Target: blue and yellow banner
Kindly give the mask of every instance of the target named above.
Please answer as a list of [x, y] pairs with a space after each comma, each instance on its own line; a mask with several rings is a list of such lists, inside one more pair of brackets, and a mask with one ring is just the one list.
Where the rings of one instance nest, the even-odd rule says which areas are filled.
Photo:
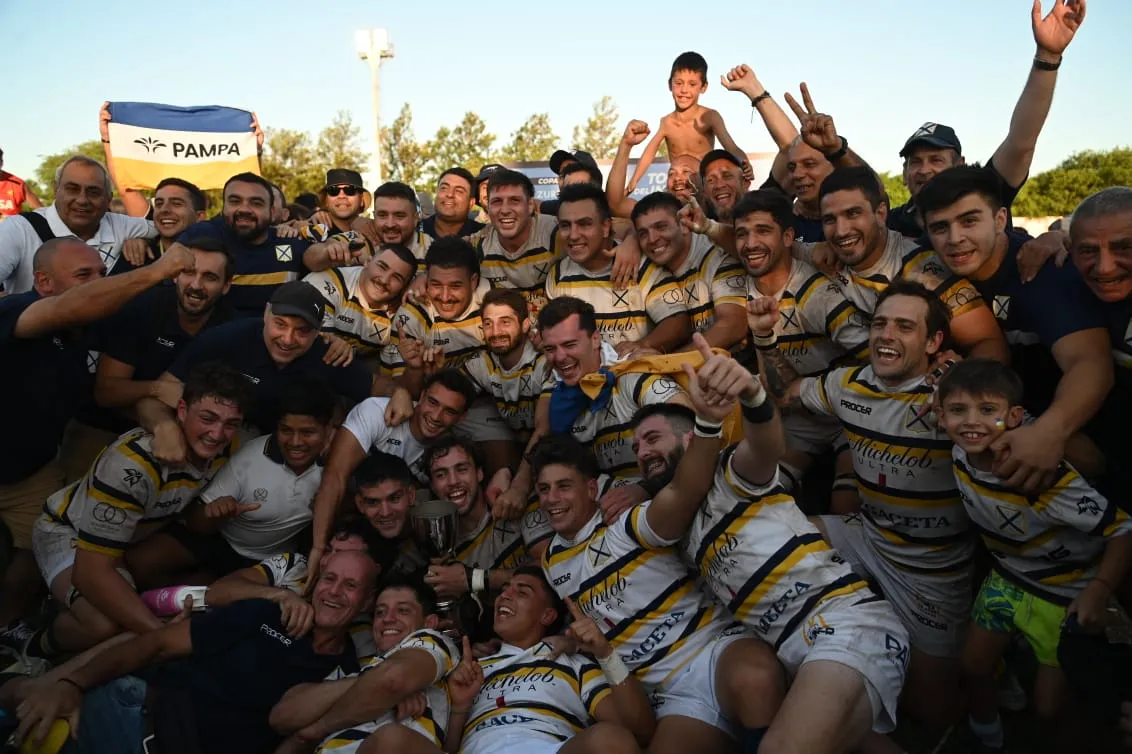
[[151, 103], [129, 102], [110, 102], [109, 136], [113, 165], [118, 184], [123, 188], [153, 188], [164, 178], [175, 177], [190, 181], [202, 189], [222, 188], [228, 177], [241, 172], [259, 173], [256, 138], [252, 125], [252, 114], [246, 110], [217, 106], [185, 107]]

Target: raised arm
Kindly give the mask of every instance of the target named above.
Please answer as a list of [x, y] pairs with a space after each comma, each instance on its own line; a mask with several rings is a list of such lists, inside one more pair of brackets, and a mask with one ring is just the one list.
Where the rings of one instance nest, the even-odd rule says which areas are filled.
[[748, 97], [753, 108], [757, 111], [775, 144], [781, 150], [787, 148], [798, 135], [797, 128], [759, 80], [751, 68], [746, 63], [735, 67], [721, 78], [721, 83], [727, 90], [740, 92]]
[[115, 189], [121, 198], [129, 216], [134, 217], [144, 217], [149, 213], [150, 203], [147, 197], [141, 192], [134, 188], [123, 189], [120, 185], [116, 176], [109, 138], [108, 126], [111, 120], [109, 102], [104, 102], [100, 111], [99, 122], [99, 127], [104, 153], [105, 164]]
[[1084, 0], [1056, 0], [1049, 14], [1043, 20], [1040, 2], [1035, 2], [1032, 9], [1032, 29], [1037, 48], [1028, 78], [1013, 112], [1007, 136], [992, 157], [993, 166], [1012, 189], [1020, 187], [1029, 174], [1038, 138], [1046, 120], [1051, 106], [1057, 78], [1057, 68], [1062, 60], [1062, 54], [1074, 37], [1084, 19], [1086, 10]]
[[730, 412], [745, 386], [743, 379], [747, 372], [733, 359], [713, 353], [703, 336], [697, 333], [693, 337], [694, 345], [704, 359], [704, 364], [695, 370], [685, 362], [684, 369], [689, 378], [688, 392], [696, 414], [696, 426], [689, 444], [671, 482], [656, 494], [646, 512], [649, 527], [663, 540], [677, 540], [685, 534], [712, 484], [722, 441], [722, 422]]
[[779, 404], [802, 408], [800, 393], [801, 377], [787, 357], [777, 346], [777, 338], [774, 328], [779, 320], [779, 308], [777, 299], [769, 297], [762, 297], [748, 301], [748, 322], [757, 351], [759, 371], [765, 380], [767, 390]]
[[639, 158], [633, 175], [626, 187], [626, 193], [631, 194], [647, 171], [658, 151], [661, 143], [665, 138], [666, 128], [666, 121], [662, 118], [658, 131], [645, 146], [644, 150]]
[[24, 189], [24, 203], [29, 209], [35, 209], [42, 208], [42, 202], [30, 187], [25, 182]]
[[632, 192], [626, 189], [629, 157], [632, 148], [643, 142], [651, 132], [646, 122], [632, 119], [628, 124], [620, 142], [606, 184], [606, 196], [613, 214], [620, 217], [629, 217], [635, 202], [627, 196]]
[[786, 452], [786, 439], [779, 414], [757, 377], [748, 373], [749, 381], [747, 388], [740, 395], [742, 410], [744, 435], [734, 454], [732, 462], [735, 471], [752, 485], [763, 486], [772, 479], [777, 469], [779, 461]]
[[800, 134], [805, 143], [822, 154], [836, 167], [846, 167], [867, 166], [867, 163], [849, 148], [847, 139], [838, 133], [836, 126], [831, 116], [820, 112], [816, 109], [806, 83], [802, 82], [800, 86], [804, 107], [797, 102], [790, 93], [786, 93], [785, 98], [801, 125]]
[[366, 451], [352, 432], [343, 426], [335, 432], [327, 462], [322, 475], [321, 482], [312, 503], [313, 513], [313, 543], [312, 550], [308, 558], [308, 568], [311, 574], [308, 578], [308, 583], [313, 583], [313, 576], [317, 571], [317, 566], [328, 542], [331, 528], [335, 514], [345, 493], [347, 482], [349, 477], [366, 456]]
[[[301, 684], [288, 690], [280, 700], [272, 709], [269, 715], [269, 724], [278, 734], [289, 735], [313, 724], [330, 711], [332, 707], [354, 688], [361, 676], [337, 679], [338, 680]], [[337, 731], [332, 729], [326, 736]]]

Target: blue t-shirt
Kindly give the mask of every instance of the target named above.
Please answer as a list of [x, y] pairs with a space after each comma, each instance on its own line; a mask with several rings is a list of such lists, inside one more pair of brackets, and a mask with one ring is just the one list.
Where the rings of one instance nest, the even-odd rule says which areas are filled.
[[267, 724], [270, 711], [289, 689], [299, 684], [319, 682], [339, 668], [345, 673], [359, 672], [354, 644], [345, 635], [342, 652], [334, 655], [316, 654], [309, 635], [299, 638], [289, 637], [280, 620], [279, 606], [273, 602], [257, 599], [241, 601], [192, 617], [190, 624], [192, 651], [190, 656], [171, 665], [155, 679], [156, 685], [182, 684], [190, 688], [201, 748], [204, 753], [237, 752], [249, 754], [269, 754], [283, 739]]
[[88, 343], [79, 331], [52, 333], [33, 338], [16, 338], [14, 331], [20, 316], [41, 297], [33, 291], [0, 297], [0, 393], [4, 399], [3, 413], [8, 431], [0, 434], [0, 484], [12, 484], [27, 478], [47, 464], [57, 453], [65, 427], [83, 402], [91, 400], [93, 381], [87, 363]]
[[185, 348], [169, 368], [170, 373], [183, 381], [194, 366], [213, 361], [222, 362], [242, 373], [254, 384], [256, 405], [245, 415], [246, 422], [265, 432], [272, 431], [278, 418], [278, 403], [287, 381], [297, 376], [312, 377], [323, 381], [337, 393], [356, 403], [370, 396], [373, 377], [359, 359], [344, 367], [337, 367], [326, 364], [323, 359], [328, 347], [318, 336], [308, 351], [281, 368], [273, 361], [264, 341], [264, 325], [262, 319], [241, 318], [204, 331]]
[[241, 240], [229, 229], [222, 216], [191, 225], [177, 239], [180, 243], [191, 246], [193, 240], [205, 237], [220, 238], [233, 257], [234, 271], [231, 288], [227, 296], [230, 304], [240, 315], [261, 316], [273, 292], [283, 283], [301, 279], [307, 271], [303, 263], [303, 255], [312, 243], [301, 238], [283, 239], [277, 237], [274, 228], [269, 228], [266, 240], [258, 245]]

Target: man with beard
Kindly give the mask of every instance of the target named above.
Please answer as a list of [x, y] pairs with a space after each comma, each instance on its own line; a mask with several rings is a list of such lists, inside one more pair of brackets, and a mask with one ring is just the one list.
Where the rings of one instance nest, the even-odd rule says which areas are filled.
[[819, 193], [825, 239], [844, 268], [837, 276], [848, 297], [860, 311], [871, 314], [876, 304], [878, 294], [896, 279], [914, 280], [935, 292], [951, 311], [950, 337], [965, 356], [993, 358], [1004, 363], [1010, 359], [1007, 345], [989, 307], [968, 280], [950, 271], [936, 252], [886, 228], [887, 203], [879, 179], [869, 167], [836, 169], [824, 181]]
[[380, 451], [402, 458], [422, 484], [427, 484], [429, 476], [421, 464], [424, 448], [458, 423], [475, 397], [474, 388], [462, 374], [453, 369], [441, 369], [426, 379], [420, 397], [408, 420], [395, 425], [388, 422], [390, 399], [373, 398], [362, 401], [351, 410], [341, 428], [335, 433], [319, 488], [313, 503], [314, 516], [313, 551], [307, 562], [316, 562], [325, 548], [334, 516], [346, 491], [346, 480], [371, 451]]
[[354, 224], [375, 249], [387, 243], [408, 247], [418, 261], [418, 267], [422, 267], [426, 253], [433, 241], [432, 237], [419, 230], [418, 225], [420, 220], [416, 194], [412, 188], [401, 182], [389, 181], [377, 188], [373, 195], [373, 220], [363, 219]]
[[387, 373], [392, 371], [392, 365], [382, 363], [383, 351], [391, 343], [393, 314], [401, 304], [403, 293], [416, 274], [417, 260], [408, 248], [400, 245], [383, 244], [364, 265], [331, 268], [325, 271], [311, 273], [304, 278], [304, 282], [314, 287], [326, 300], [326, 312], [322, 330], [337, 335], [352, 347], [358, 355], [374, 366], [381, 365]]
[[152, 262], [173, 244], [181, 233], [191, 225], [204, 220], [207, 207], [207, 199], [203, 191], [190, 182], [177, 178], [166, 178], [159, 182], [154, 192], [152, 207], [152, 221], [158, 232], [155, 237], [148, 239], [130, 239], [124, 242], [121, 254], [108, 274], [115, 275]]
[[[435, 593], [416, 578], [395, 577], [384, 581], [377, 595], [372, 630], [378, 654], [365, 663], [361, 673], [331, 673], [322, 683], [307, 683], [291, 688], [271, 711], [270, 722], [278, 732], [292, 735], [282, 752], [307, 751], [321, 740], [316, 754], [351, 754], [375, 751], [366, 738], [385, 727], [402, 727], [423, 743], [443, 746], [449, 726], [450, 707], [445, 679], [455, 671], [461, 660], [461, 650], [439, 630]], [[401, 701], [420, 692], [426, 701], [424, 711], [414, 719], [399, 721], [394, 715]], [[474, 663], [466, 637], [463, 648], [467, 663]], [[412, 751], [398, 748], [388, 751]]]
[[701, 160], [699, 172], [705, 198], [712, 217], [723, 222], [730, 222], [732, 209], [737, 201], [747, 192], [751, 182], [745, 178], [742, 172], [743, 163], [737, 156], [725, 150], [716, 149], [710, 152]]
[[[1038, 139], [1050, 109], [1063, 53], [1074, 37], [1085, 17], [1085, 4], [1079, 0], [1055, 3], [1050, 13], [1043, 20], [1040, 5], [1032, 11], [1032, 29], [1037, 48], [1029, 76], [1013, 112], [1007, 136], [984, 166], [998, 184], [999, 200], [1008, 211], [1028, 176]], [[953, 128], [928, 121], [909, 137], [900, 152], [903, 163], [903, 180], [912, 196], [907, 203], [890, 211], [887, 218], [888, 227], [912, 238], [923, 238], [925, 234], [916, 200], [923, 187], [939, 173], [951, 167], [965, 164], [959, 140]]]
[[[724, 451], [715, 468], [714, 481], [681, 548], [712, 593], [739, 620], [771, 644], [793, 681], [781, 708], [771, 724], [760, 750], [834, 754], [855, 748], [871, 728], [882, 734], [895, 728], [897, 703], [906, 670], [908, 636], [896, 616], [826, 543], [781, 485], [776, 465], [785, 448], [781, 422], [757, 377], [748, 374], [740, 380], [744, 439]], [[637, 460], [650, 488], [661, 489], [672, 481], [693, 432], [696, 415], [684, 407], [662, 404], [641, 409], [634, 421]]]
[[545, 514], [533, 500], [518, 521], [495, 520], [483, 490], [484, 472], [471, 441], [449, 436], [430, 446], [425, 453], [423, 464], [429, 475], [431, 492], [438, 498], [451, 501], [460, 509], [455, 553], [456, 564], [431, 563], [424, 579], [441, 597], [462, 597], [470, 592], [479, 595], [499, 592], [512, 577], [517, 567], [528, 562], [540, 562], [552, 533]]
[[441, 366], [458, 367], [483, 347], [479, 301], [481, 297], [480, 266], [475, 250], [469, 241], [459, 237], [445, 237], [432, 244], [425, 256], [425, 290], [428, 300], [423, 303], [411, 301], [401, 305], [394, 318], [393, 331], [382, 356], [398, 383], [414, 396], [419, 394], [421, 385], [426, 373]]
[[[915, 281], [896, 280], [880, 294], [870, 327], [870, 365], [862, 367], [842, 367], [816, 377], [799, 377], [787, 362], [772, 366], [787, 386], [784, 401], [790, 408], [839, 418], [848, 436], [861, 504], [860, 513], [814, 519], [826, 539], [861, 575], [874, 578], [908, 632], [912, 646], [904, 701], [913, 715], [924, 723], [941, 728], [955, 721], [959, 691], [958, 660], [972, 600], [971, 566], [975, 548], [968, 519], [951, 470], [951, 441], [937, 429], [935, 413], [930, 410], [933, 390], [926, 382], [932, 360], [948, 336], [949, 311], [935, 294]], [[775, 343], [774, 327], [780, 318], [774, 298], [755, 300], [750, 313], [754, 339], [767, 348]]]
[[109, 174], [102, 163], [82, 155], [73, 155], [61, 164], [54, 175], [55, 197], [53, 204], [7, 220], [0, 224], [0, 285], [7, 294], [25, 293], [35, 287], [34, 254], [41, 245], [52, 238], [75, 236], [100, 252], [103, 266], [111, 267], [117, 260], [124, 242], [130, 238], [149, 239], [158, 234], [152, 223], [146, 220], [108, 212], [112, 189]]
[[[777, 398], [783, 395], [786, 386], [778, 378], [778, 360], [786, 360], [799, 375], [816, 376], [842, 361], [859, 361], [866, 358], [868, 336], [867, 319], [847, 298], [841, 288], [805, 261], [792, 258], [791, 249], [794, 240], [793, 217], [789, 199], [777, 191], [763, 189], [747, 194], [734, 208], [733, 220], [737, 253], [748, 274], [748, 298], [752, 305], [764, 298], [774, 301], [781, 316], [773, 328], [776, 344], [756, 344], [759, 373], [765, 376], [768, 390]], [[788, 446], [780, 461], [782, 483], [788, 492], [798, 491], [802, 477], [816, 458], [832, 448], [838, 455], [830, 510], [843, 514], [855, 510], [857, 499], [851, 460], [840, 422], [832, 417], [819, 417], [783, 408], [782, 421]], [[744, 311], [744, 326], [749, 325]]]
[[229, 321], [235, 315], [224, 296], [229, 289], [233, 272], [233, 259], [219, 239], [201, 237], [189, 248], [195, 259], [194, 269], [177, 277], [173, 286], [159, 286], [132, 301], [102, 329], [104, 336], [95, 380], [94, 397], [98, 405], [125, 413], [118, 433], [134, 426], [134, 419], [129, 413], [142, 398], [154, 397], [171, 407], [177, 403], [171, 391], [172, 384], [158, 379], [171, 366], [178, 356], [201, 332]]
[[111, 647], [60, 680], [35, 694], [21, 705], [20, 739], [41, 740], [55, 719], [69, 719], [79, 754], [141, 751], [150, 719], [156, 729], [151, 739], [178, 740], [184, 750], [212, 754], [235, 751], [251, 754], [270, 754], [283, 740], [269, 725], [270, 710], [296, 684], [315, 682], [333, 673], [357, 673], [358, 665], [348, 628], [373, 596], [376, 573], [373, 561], [363, 552], [339, 552], [329, 559], [312, 593], [313, 627], [304, 637], [288, 637], [277, 605], [267, 600], [246, 600], [169, 624]]
[[[967, 277], [990, 308], [1011, 345], [1011, 366], [1025, 381], [1025, 407], [1039, 418], [1003, 434], [994, 444], [997, 462], [993, 473], [1006, 480], [1008, 486], [1034, 493], [1045, 488], [1062, 460], [1070, 438], [1097, 414], [1113, 384], [1113, 362], [1105, 318], [1074, 267], [1045, 264], [1031, 281], [1024, 284], [1018, 268], [1017, 251], [1028, 235], [1006, 232], [1007, 215], [994, 176], [980, 168], [961, 166], [943, 171], [922, 189], [917, 199], [931, 241], [952, 273]], [[1087, 467], [1070, 451], [1070, 457], [1077, 468], [1087, 474]]]
[[446, 170], [439, 176], [434, 204], [436, 212], [422, 221], [420, 230], [434, 240], [447, 236], [469, 237], [484, 229], [484, 224], [468, 218], [475, 196], [475, 180], [470, 172], [461, 167], [454, 167]]
[[33, 548], [42, 577], [64, 609], [47, 628], [30, 637], [26, 651], [40, 657], [84, 649], [125, 630], [144, 634], [162, 625], [136, 594], [134, 576], [124, 556], [127, 547], [146, 538], [171, 521], [229, 459], [229, 446], [250, 403], [250, 390], [242, 375], [228, 367], [216, 364], [203, 366], [190, 374], [178, 407], [176, 421], [187, 439], [187, 463], [176, 467], [161, 463], [153, 455], [153, 435], [140, 428], [126, 433], [101, 453], [84, 478], [50, 496], [32, 532]]
[[[644, 142], [649, 136], [649, 127], [644, 121], [631, 120], [627, 125], [611, 167], [606, 189], [607, 199], [612, 212], [619, 217], [630, 217], [636, 201], [629, 197], [626, 191], [629, 156], [632, 148]], [[681, 155], [671, 158], [666, 183], [666, 190], [686, 202], [694, 196], [697, 188], [696, 182], [700, 164], [693, 155]]]
[[665, 269], [649, 260], [642, 261], [636, 277], [639, 282], [627, 288], [619, 288], [612, 282], [613, 266], [611, 258], [611, 216], [605, 195], [598, 186], [585, 183], [563, 188], [559, 201], [558, 246], [565, 250], [565, 256], [555, 262], [546, 278], [546, 294], [549, 300], [566, 295], [581, 299], [594, 306], [601, 338], [614, 347], [621, 357], [640, 349], [648, 349], [660, 352], [672, 351], [688, 340], [692, 331], [692, 322], [688, 315], [683, 290]]
[[[644, 198], [636, 204], [631, 214], [640, 247], [650, 262], [671, 275], [686, 304], [694, 330], [703, 334], [711, 346], [731, 350], [740, 345], [748, 335], [744, 311], [746, 280], [742, 269], [733, 258], [704, 235], [688, 231], [680, 220], [681, 202], [674, 195], [659, 191]], [[725, 160], [708, 154], [707, 159], [713, 159], [716, 165]], [[724, 151], [729, 158], [738, 160]]]
[[[158, 379], [173, 384], [161, 390], [167, 400], [176, 399], [186, 372], [199, 363], [217, 360], [233, 365], [253, 384], [256, 402], [246, 416], [247, 425], [262, 434], [277, 423], [279, 397], [287, 381], [298, 376], [307, 376], [324, 381], [339, 395], [358, 402], [372, 395], [392, 395], [389, 421], [399, 423], [411, 413], [411, 398], [387, 377], [371, 374], [361, 363], [349, 359], [350, 353], [336, 355], [318, 335], [325, 317], [325, 302], [317, 290], [299, 280], [280, 285], [265, 308], [261, 319], [241, 318], [209, 330], [197, 337]], [[172, 463], [184, 461], [184, 436], [173, 423], [169, 405], [158, 398], [143, 397], [136, 406], [139, 423], [155, 433], [155, 453], [160, 460]]]
[[[503, 642], [498, 651], [477, 661], [480, 667], [469, 667], [466, 654], [462, 665], [447, 680], [452, 709], [449, 720], [448, 747], [470, 754], [492, 754], [509, 750], [526, 754], [634, 754], [651, 738], [655, 725], [648, 697], [639, 681], [627, 672], [596, 625], [571, 603], [561, 601], [538, 566], [519, 567], [494, 602], [493, 627]], [[440, 754], [441, 749], [422, 740], [410, 726], [385, 726], [370, 738], [375, 750], [416, 754]], [[568, 609], [573, 618], [568, 630], [583, 654], [556, 655], [545, 639], [559, 632]]]
[[513, 170], [499, 169], [493, 171], [487, 179], [487, 210], [492, 224], [470, 238], [480, 257], [483, 278], [493, 287], [510, 287], [520, 290], [536, 312], [546, 302], [545, 279], [555, 256], [554, 245], [557, 222], [555, 218], [535, 212], [533, 186], [527, 176]]
[[229, 295], [231, 304], [240, 315], [259, 317], [274, 292], [284, 283], [297, 280], [309, 270], [320, 270], [349, 260], [350, 254], [346, 240], [336, 239], [313, 245], [300, 238], [280, 239], [272, 223], [272, 189], [267, 181], [253, 173], [242, 173], [229, 178], [223, 189], [223, 213], [221, 217], [192, 225], [177, 239], [180, 243], [189, 246], [199, 237], [219, 237], [234, 259], [234, 270]]

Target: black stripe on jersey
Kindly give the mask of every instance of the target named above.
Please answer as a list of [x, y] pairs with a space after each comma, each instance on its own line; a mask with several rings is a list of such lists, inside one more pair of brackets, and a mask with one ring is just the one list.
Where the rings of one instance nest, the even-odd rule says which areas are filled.
[[168, 478], [163, 481], [161, 486], [164, 487], [169, 486], [177, 482], [187, 481], [195, 484], [201, 481], [199, 477], [185, 472], [170, 471]]
[[584, 729], [587, 725], [575, 716], [556, 706], [549, 704], [525, 700], [519, 705], [507, 705], [517, 709], [527, 709], [545, 712], [554, 717], [559, 717], [563, 719], [578, 730]]
[[648, 668], [661, 661], [676, 647], [697, 631], [704, 628], [703, 622], [713, 608], [710, 604], [700, 608], [690, 621], [682, 634], [663, 648], [654, 653], [653, 656], [639, 666], [638, 672], [642, 674]]
[[[489, 666], [484, 667], [485, 685], [497, 677], [508, 676], [523, 670], [544, 670], [557, 671], [570, 678], [576, 685], [579, 694], [582, 684], [580, 671], [576, 671], [569, 666], [547, 657], [543, 657], [519, 664], [496, 668]], [[497, 659], [504, 660], [508, 659], [510, 655], [505, 655]], [[506, 695], [506, 688], [502, 689]]]
[[[1060, 595], [1047, 589], [1043, 589], [1040, 584], [1036, 584], [1009, 570], [996, 560], [991, 566], [994, 572], [998, 574], [1007, 581], [1028, 593], [1036, 594], [1041, 598], [1063, 607], [1069, 606], [1072, 602], [1072, 598], [1064, 595]], [[1036, 578], [1031, 574], [1026, 574], [1031, 578]]]
[[[924, 537], [913, 535], [887, 527], [883, 526], [863, 508], [860, 512], [866, 520], [878, 528], [891, 533], [907, 543], [929, 546], [939, 546], [964, 542], [968, 540], [969, 532], [965, 531], [949, 535], [936, 537]], [[924, 569], [925, 573], [933, 570], [952, 571], [960, 566], [951, 565], [941, 569]]]
[[1053, 530], [1047, 530], [1033, 537], [1026, 539], [1009, 537], [998, 531], [989, 529], [972, 519], [972, 523], [981, 537], [1015, 550], [1019, 551], [1031, 544], [1036, 540], [1049, 537]]
[[1117, 513], [1118, 506], [1109, 501], [1100, 519], [1094, 529], [1090, 531], [1090, 536], [1103, 536], [1105, 531], [1115, 520]]
[[[880, 387], [864, 380], [859, 377], [866, 367], [860, 367], [850, 375], [848, 381], [861, 386], [877, 394], [877, 397], [883, 398], [892, 393], [889, 391], [885, 391]], [[922, 384], [909, 390], [901, 391], [906, 394], [918, 394], [931, 395], [933, 392], [933, 387]]]
[[[574, 597], [586, 591], [603, 582], [610, 576], [631, 563], [645, 551], [644, 548], [638, 548], [630, 551], [616, 560], [602, 568], [602, 570], [587, 580], [581, 583], [574, 592]], [[590, 545], [587, 543], [585, 551], [581, 554], [588, 552]]]
[[373, 733], [369, 731], [363, 731], [355, 728], [351, 728], [340, 732], [332, 736], [332, 740], [345, 741], [360, 741], [369, 737]]
[[[953, 465], [967, 477], [970, 485], [982, 491], [1001, 493], [1014, 499], [1023, 499], [1032, 506], [1039, 500], [1039, 495], [1030, 495], [994, 482], [984, 480], [975, 476], [964, 462], [958, 459], [953, 459]], [[1068, 468], [1058, 468], [1062, 473], [1051, 489], [1063, 480]], [[996, 495], [987, 495], [992, 498]]]
[[805, 280], [799, 288], [796, 293], [793, 294], [793, 298], [799, 303], [797, 304], [804, 306], [803, 299], [808, 291], [816, 284], [823, 281], [831, 282], [823, 274], [818, 273]]
[[690, 574], [674, 582], [651, 602], [640, 609], [635, 614], [624, 619], [605, 634], [607, 640], [611, 642], [640, 619], [659, 607], [666, 600], [690, 582], [692, 578]]
[[[694, 555], [694, 559], [697, 564], [702, 561], [708, 548], [721, 536], [734, 521], [744, 515], [751, 505], [758, 503], [765, 497], [769, 497], [786, 493], [785, 489], [779, 484], [763, 495], [756, 497], [745, 496], [736, 500], [730, 511], [719, 519], [703, 536], [699, 547]], [[724, 451], [720, 463], [724, 468], [728, 464], [736, 446], [733, 446]], [[731, 490], [737, 492], [733, 485]]]
[[775, 651], [790, 637], [802, 622], [808, 618], [818, 604], [829, 595], [834, 592], [858, 584], [868, 586], [866, 581], [854, 573], [848, 573], [814, 593], [810, 594], [803, 605], [790, 620], [786, 623], [774, 645]]
[[[648, 375], [643, 375], [641, 379], [637, 380], [632, 393], [633, 401], [638, 407], [643, 406], [641, 399], [641, 393], [647, 380]], [[627, 427], [631, 425], [631, 421], [618, 426], [621, 427]], [[616, 383], [614, 388], [616, 391]]]
[[92, 534], [80, 528], [77, 533], [77, 539], [102, 548], [114, 550], [124, 550], [128, 547], [130, 543], [111, 539]]
[[847, 420], [839, 416], [846, 430], [874, 441], [886, 443], [892, 445], [931, 450], [950, 450], [953, 444], [945, 434], [942, 438], [926, 438], [908, 437], [889, 434], [866, 428]]
[[[773, 573], [775, 569], [793, 554], [799, 548], [821, 542], [822, 538], [819, 533], [815, 532], [793, 537], [784, 544], [753, 573], [730, 601], [729, 608], [734, 612], [738, 611], [746, 600], [761, 583]], [[701, 559], [697, 556], [697, 563]]]
[[126, 447], [132, 451], [149, 466], [152, 471], [155, 478], [159, 480], [162, 478], [161, 469], [157, 461], [152, 457], [150, 453], [142, 448], [139, 442], [141, 435], [136, 439], [131, 440], [126, 443]]
[[878, 485], [868, 480], [858, 477], [857, 481], [860, 486], [879, 495], [913, 500], [936, 501], [948, 501], [953, 500], [956, 504], [960, 504], [960, 496], [956, 488], [934, 491], [926, 491], [899, 489], [892, 489]]
[[144, 512], [145, 508], [142, 502], [129, 493], [114, 487], [112, 487], [103, 482], [96, 475], [91, 475], [90, 482], [91, 488], [97, 490], [103, 494], [113, 499], [118, 500], [135, 508], [139, 511]]

